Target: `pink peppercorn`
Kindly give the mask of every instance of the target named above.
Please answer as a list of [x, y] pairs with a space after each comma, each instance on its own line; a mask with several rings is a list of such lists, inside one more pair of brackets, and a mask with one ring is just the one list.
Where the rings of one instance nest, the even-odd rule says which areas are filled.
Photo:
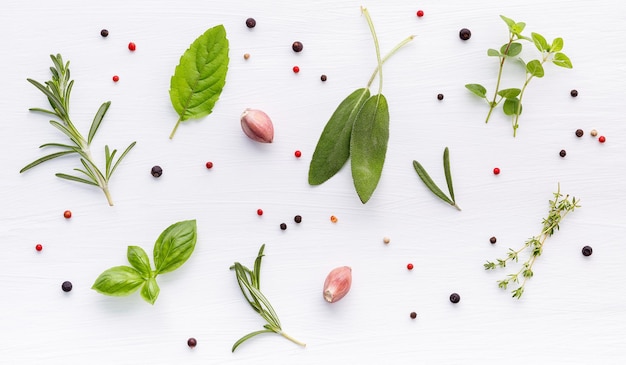
[[493, 169], [493, 174], [495, 175], [499, 175], [501, 171], [500, 172], [500, 168], [497, 167]]
[[424, 15], [424, 11], [422, 10], [418, 10], [416, 14], [418, 18], [419, 17], [423, 17]]
[[135, 51], [136, 49], [136, 44], [134, 42], [130, 42], [128, 45], [128, 49], [131, 51]]
[[293, 70], [294, 73], [299, 73], [300, 69], [298, 66], [294, 66], [292, 70]]
[[606, 137], [604, 136], [600, 136], [598, 139], [599, 142], [601, 143], [605, 143], [606, 139]]

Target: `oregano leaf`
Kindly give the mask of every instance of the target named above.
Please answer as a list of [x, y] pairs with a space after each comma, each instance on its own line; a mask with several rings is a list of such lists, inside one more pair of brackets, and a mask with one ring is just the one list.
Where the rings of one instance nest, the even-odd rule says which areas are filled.
[[162, 232], [155, 243], [153, 252], [156, 274], [160, 274], [170, 272], [184, 264], [194, 251], [197, 238], [196, 220], [188, 220], [175, 223], [171, 225]]
[[102, 294], [112, 296], [126, 296], [136, 291], [145, 281], [140, 272], [131, 267], [125, 266], [119, 266], [108, 269], [100, 274], [91, 288]]
[[527, 72], [533, 76], [540, 78], [544, 76], [544, 70], [539, 60], [533, 60], [529, 62], [528, 62], [526, 66], [526, 68]]
[[505, 16], [501, 15], [500, 14], [501, 19], [506, 23], [510, 30], [512, 30], [512, 27], [516, 24], [515, 21]]
[[562, 67], [571, 69], [572, 68], [573, 68], [572, 64], [570, 60], [565, 54], [559, 52], [555, 54], [552, 62], [556, 65]]
[[218, 25], [209, 29], [194, 41], [181, 57], [170, 82], [170, 98], [173, 106], [179, 117], [175, 127], [170, 136], [170, 140], [174, 135], [179, 124], [190, 119], [197, 119], [210, 114], [224, 87], [229, 63], [229, 44], [224, 26]]
[[541, 35], [535, 32], [531, 33], [531, 37], [536, 47], [539, 51], [547, 51], [549, 50], [549, 46], [545, 38]]
[[361, 202], [365, 204], [370, 198], [377, 186], [381, 176], [386, 154], [389, 136], [389, 111], [386, 98], [381, 94], [377, 94], [372, 96], [364, 103], [357, 116], [353, 127], [350, 144], [351, 162], [351, 168], [354, 185]]
[[526, 25], [524, 22], [517, 22], [519, 23], [515, 23], [512, 27], [511, 25], [511, 33], [516, 34], [514, 35], [520, 36]]
[[518, 96], [521, 92], [521, 90], [517, 88], [511, 88], [507, 89], [504, 89], [499, 91], [498, 94], [504, 98], [514, 98]]
[[551, 46], [550, 47], [550, 52], [558, 52], [562, 50], [564, 45], [564, 43], [563, 39], [559, 37], [554, 39]]
[[487, 92], [486, 88], [479, 84], [466, 84], [465, 86], [469, 91], [478, 96], [482, 98], [486, 98], [486, 92]]
[[487, 55], [491, 57], [500, 57], [501, 55], [501, 53], [494, 49], [491, 49], [491, 48], [487, 50]]
[[511, 116], [511, 115], [515, 115], [518, 113], [519, 99], [515, 98], [507, 98], [504, 103], [503, 106], [503, 110], [505, 114]]
[[[511, 57], [512, 57], [516, 56], [520, 54], [522, 50], [522, 45], [519, 43], [514, 42], [509, 45], [508, 43], [502, 46], [500, 52], [504, 55]], [[507, 49], [508, 46], [508, 51]]]

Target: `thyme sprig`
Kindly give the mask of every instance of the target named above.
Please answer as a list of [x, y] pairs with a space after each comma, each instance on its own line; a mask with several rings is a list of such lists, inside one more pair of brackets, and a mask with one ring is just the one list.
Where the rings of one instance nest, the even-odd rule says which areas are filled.
[[53, 120], [49, 122], [69, 138], [72, 144], [54, 143], [45, 143], [39, 148], [52, 147], [60, 148], [61, 150], [42, 157], [25, 166], [19, 171], [22, 173], [42, 163], [64, 155], [78, 154], [83, 168], [75, 168], [74, 170], [81, 173], [80, 176], [58, 173], [57, 177], [90, 185], [98, 186], [104, 193], [110, 206], [114, 204], [108, 188], [109, 180], [119, 164], [129, 151], [134, 147], [136, 142], [132, 142], [115, 161], [117, 150], [110, 151], [109, 147], [105, 145], [105, 167], [104, 171], [98, 168], [91, 154], [90, 145], [111, 103], [107, 101], [101, 105], [94, 118], [86, 138], [81, 134], [72, 122], [69, 115], [69, 107], [70, 95], [74, 82], [70, 77], [69, 62], [64, 63], [61, 55], [50, 55], [54, 66], [50, 68], [52, 75], [51, 80], [42, 84], [32, 79], [26, 79], [47, 96], [51, 110], [40, 108], [30, 108], [29, 110], [55, 116], [59, 121]]
[[260, 290], [260, 275], [261, 263], [265, 246], [264, 243], [260, 249], [254, 264], [253, 271], [236, 261], [229, 269], [236, 271], [235, 272], [238, 283], [243, 295], [251, 306], [261, 317], [267, 321], [262, 330], [252, 332], [244, 336], [235, 342], [232, 348], [233, 353], [240, 344], [255, 336], [265, 333], [275, 333], [280, 335], [298, 345], [305, 347], [307, 345], [299, 341], [288, 335], [282, 331], [281, 324], [275, 311], [268, 300]]
[[549, 201], [549, 212], [546, 218], [542, 222], [542, 228], [541, 233], [528, 239], [519, 250], [509, 249], [506, 258], [493, 261], [487, 261], [484, 265], [485, 270], [493, 270], [497, 268], [505, 268], [507, 263], [518, 262], [520, 253], [526, 250], [530, 251], [530, 256], [517, 272], [508, 275], [505, 279], [497, 281], [498, 287], [506, 290], [509, 284], [517, 285], [517, 288], [512, 291], [512, 297], [520, 299], [524, 292], [525, 284], [534, 274], [533, 267], [538, 257], [542, 254], [544, 245], [547, 238], [551, 236], [557, 231], [563, 218], [569, 213], [580, 207], [579, 203], [580, 199], [573, 197], [569, 200], [569, 195], [563, 195], [560, 191], [560, 183], [557, 192], [553, 193], [554, 199]]

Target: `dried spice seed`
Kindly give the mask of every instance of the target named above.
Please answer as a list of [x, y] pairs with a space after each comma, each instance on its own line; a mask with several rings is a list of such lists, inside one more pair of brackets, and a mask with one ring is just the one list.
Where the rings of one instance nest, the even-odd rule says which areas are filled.
[[245, 23], [248, 28], [254, 28], [256, 25], [256, 20], [253, 18], [247, 18]]
[[497, 167], [493, 169], [493, 174], [495, 175], [499, 175], [501, 171], [500, 172], [500, 168]]
[[414, 267], [415, 266], [411, 263], [409, 263], [408, 265], [407, 263], [407, 268], [408, 270], [412, 270]]
[[206, 162], [205, 166], [207, 169], [211, 169], [213, 166], [213, 162], [209, 161], [207, 162]]
[[597, 130], [593, 129], [590, 131], [590, 135], [593, 137], [597, 136], [598, 133]]
[[293, 70], [294, 73], [299, 73], [300, 69], [298, 66], [294, 66], [292, 70]]
[[295, 223], [300, 223], [302, 222], [302, 218], [301, 215], [296, 215], [294, 218]]
[[114, 75], [112, 78], [112, 79], [114, 82], [118, 82], [119, 81], [119, 77], [118, 75]]
[[151, 172], [152, 176], [157, 178], [161, 176], [163, 171], [161, 167], [157, 165], [156, 165], [152, 167]]
[[41, 244], [37, 244], [35, 247], [36, 251], [42, 251], [43, 247]]
[[605, 143], [606, 139], [606, 137], [604, 136], [600, 136], [598, 139], [599, 142], [601, 143]]
[[128, 45], [128, 49], [131, 51], [135, 51], [136, 49], [136, 44], [132, 42], [131, 41]]
[[338, 220], [336, 216], [332, 215], [331, 215], [330, 219], [332, 223], [337, 223]]
[[565, 151], [564, 149], [559, 152], [560, 157], [565, 157], [566, 155], [566, 149]]
[[581, 129], [577, 129], [575, 133], [576, 136], [578, 137], [582, 137], [584, 135], [584, 131]]
[[257, 214], [258, 216], [262, 216], [263, 214], [263, 210], [261, 209], [257, 209]]
[[192, 337], [188, 339], [187, 344], [190, 348], [195, 348], [197, 344], [197, 340], [194, 338]]
[[437, 99], [439, 100], [443, 100], [444, 99], [444, 95], [440, 93], [440, 94], [437, 95]]
[[460, 295], [456, 293], [452, 293], [449, 298], [451, 302], [456, 304], [457, 303], [460, 301]]
[[411, 312], [410, 314], [410, 318], [413, 319], [415, 319], [417, 317], [417, 313], [415, 312]]
[[585, 256], [589, 256], [591, 255], [593, 251], [591, 247], [589, 246], [584, 246], [582, 249], [582, 254]]
[[460, 30], [459, 35], [460, 39], [465, 40], [467, 40], [471, 38], [471, 32], [469, 29], [465, 28], [464, 28]]
[[492, 236], [489, 240], [491, 244], [495, 244], [497, 242], [497, 238], [494, 236]]
[[303, 49], [303, 45], [300, 41], [296, 41], [292, 44], [292, 48], [294, 52], [301, 52]]
[[287, 225], [285, 223], [281, 223], [280, 225], [280, 229], [282, 230], [286, 230], [287, 229]]
[[390, 242], [390, 238], [388, 237], [384, 237], [383, 239], [383, 243], [385, 244], [389, 244]]
[[418, 10], [416, 14], [418, 18], [419, 17], [423, 17], [424, 15], [424, 11], [422, 10]]
[[109, 31], [106, 29], [102, 29], [100, 33], [101, 36], [103, 37], [107, 37], [109, 35]]
[[63, 282], [61, 287], [64, 292], [70, 292], [72, 290], [73, 286], [71, 282], [70, 281], [66, 281], [64, 282]]
[[65, 210], [63, 214], [64, 218], [68, 219], [72, 217], [72, 212], [69, 210]]
[[322, 74], [320, 78], [322, 82], [328, 81], [327, 80], [327, 75], [323, 74]]
[[250, 58], [250, 54], [249, 53], [245, 53], [243, 56], [244, 59], [246, 60]]
[[296, 158], [300, 158], [302, 154], [300, 150], [296, 150], [294, 153], [294, 155]]
[[577, 97], [578, 95], [578, 91], [574, 89], [570, 91], [570, 95], [573, 97]]

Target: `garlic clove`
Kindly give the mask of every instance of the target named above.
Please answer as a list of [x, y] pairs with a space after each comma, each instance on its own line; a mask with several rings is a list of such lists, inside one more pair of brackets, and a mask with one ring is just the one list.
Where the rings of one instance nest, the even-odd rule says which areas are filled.
[[268, 115], [261, 110], [248, 108], [244, 110], [241, 116], [241, 126], [245, 134], [250, 138], [256, 141], [264, 143], [272, 143], [274, 136], [274, 130], [272, 122]]
[[352, 279], [352, 272], [351, 267], [345, 266], [334, 268], [327, 276], [324, 285], [323, 292], [323, 296], [326, 301], [330, 303], [333, 303], [343, 298], [350, 290]]

